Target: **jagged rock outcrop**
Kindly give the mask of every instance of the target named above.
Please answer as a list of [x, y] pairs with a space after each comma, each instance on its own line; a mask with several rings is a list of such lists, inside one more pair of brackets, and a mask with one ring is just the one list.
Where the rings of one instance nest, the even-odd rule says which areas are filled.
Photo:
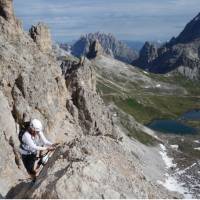
[[15, 17], [13, 7], [13, 0], [0, 0], [0, 22], [1, 24], [0, 28], [0, 32], [6, 36], [8, 40], [16, 39], [21, 32], [22, 31], [21, 26], [21, 22], [17, 19]]
[[13, 7], [13, 0], [0, 0], [0, 16], [1, 16], [8, 21], [12, 22], [16, 20], [15, 19]]
[[137, 57], [137, 53], [131, 49], [124, 43], [122, 41], [118, 41], [112, 34], [107, 34], [96, 32], [98, 33], [90, 33], [84, 36], [80, 36], [82, 37], [72, 46], [72, 54], [76, 56], [86, 55], [88, 54], [90, 45], [95, 41], [98, 40], [102, 47], [104, 51], [104, 53], [117, 59], [125, 62], [130, 63]]
[[[83, 65], [81, 65], [75, 62], [71, 63], [68, 61], [63, 62], [62, 69], [66, 78], [66, 82], [68, 90], [72, 99], [71, 99], [76, 108], [78, 115], [78, 121], [83, 130], [85, 134], [98, 135], [104, 135], [108, 134], [112, 135], [113, 131], [113, 126], [112, 119], [110, 114], [104, 105], [103, 101], [100, 97], [96, 92], [96, 75], [94, 70], [89, 60], [85, 59]], [[72, 116], [74, 112], [74, 108], [72, 114]]]
[[105, 54], [103, 49], [101, 45], [98, 40], [96, 40], [92, 43], [91, 44], [89, 48], [89, 51], [87, 55], [88, 58], [91, 59], [92, 59], [100, 55], [104, 55]]
[[[167, 73], [172, 71], [177, 72], [185, 76], [190, 79], [195, 80], [200, 80], [200, 58], [199, 54], [200, 44], [200, 14], [199, 14], [190, 22], [189, 22], [179, 36], [171, 39], [171, 41], [158, 48], [157, 53], [155, 53], [147, 64], [146, 60], [148, 60], [144, 56], [142, 52], [141, 53], [139, 59], [134, 61], [133, 64], [138, 66], [144, 69], [144, 68], [154, 73]], [[149, 48], [146, 54], [151, 55], [153, 49]]]
[[[17, 161], [17, 155], [14, 154], [17, 151], [19, 143], [18, 138], [19, 125], [24, 120], [29, 120], [34, 117], [40, 119], [43, 123], [45, 127], [45, 134], [52, 140], [64, 140], [62, 139], [73, 137], [81, 132], [81, 128], [71, 124], [73, 124], [73, 118], [67, 110], [66, 106], [67, 94], [68, 94], [62, 74], [58, 64], [54, 57], [43, 54], [29, 36], [21, 30], [20, 32], [14, 33], [16, 26], [1, 17], [0, 26], [0, 79], [1, 103], [1, 110], [0, 129], [1, 146], [2, 146], [0, 153], [1, 164], [0, 179], [2, 184], [0, 188], [0, 195], [5, 196], [9, 189], [18, 182], [18, 179], [26, 176], [26, 173], [24, 169], [19, 169], [15, 162], [15, 158]], [[14, 147], [10, 144], [15, 143]], [[13, 142], [9, 142], [11, 139]]]
[[36, 26], [32, 26], [30, 30], [29, 31], [31, 37], [36, 44], [37, 44], [41, 51], [45, 52], [43, 53], [50, 52], [52, 49], [52, 43], [51, 36], [48, 26], [43, 23], [40, 23]]
[[150, 42], [145, 42], [145, 43], [141, 50], [140, 51], [140, 57], [132, 63], [132, 64], [140, 67], [144, 69], [146, 69], [144, 68], [150, 64], [148, 63], [150, 63], [157, 58], [158, 54], [157, 51], [157, 47], [153, 44], [148, 43]]

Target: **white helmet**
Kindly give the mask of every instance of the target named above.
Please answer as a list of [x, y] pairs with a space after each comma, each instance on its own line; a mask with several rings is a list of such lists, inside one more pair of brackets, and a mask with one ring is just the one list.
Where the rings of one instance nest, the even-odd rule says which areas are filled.
[[38, 119], [35, 119], [31, 120], [30, 124], [30, 128], [34, 129], [34, 130], [39, 132], [42, 131], [43, 127], [42, 128], [42, 124]]

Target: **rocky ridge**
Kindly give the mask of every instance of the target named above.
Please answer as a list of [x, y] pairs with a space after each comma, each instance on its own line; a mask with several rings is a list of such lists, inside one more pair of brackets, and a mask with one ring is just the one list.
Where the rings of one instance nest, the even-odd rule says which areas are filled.
[[192, 80], [199, 80], [200, 76], [200, 59], [199, 55], [200, 41], [200, 13], [194, 19], [189, 22], [177, 38], [173, 38], [167, 43], [163, 45], [159, 48], [157, 48], [153, 45], [146, 43], [145, 44], [140, 53], [140, 57], [134, 61], [133, 60], [133, 65], [138, 66], [151, 72], [156, 73], [167, 73], [172, 71], [177, 72]]
[[148, 42], [145, 42], [145, 43], [141, 50], [140, 51], [140, 56], [137, 60], [133, 62], [133, 64], [142, 68], [143, 69], [147, 68], [150, 63], [159, 56], [158, 55], [157, 49], [155, 45]]
[[[135, 140], [130, 140], [124, 133], [122, 129], [114, 124], [114, 120], [101, 99], [96, 92], [96, 77], [91, 62], [87, 60], [80, 60], [80, 62], [72, 58], [66, 58], [61, 67], [52, 51], [45, 53], [39, 44], [45, 44], [48, 48], [51, 43], [34, 40], [15, 23], [0, 13], [0, 109], [1, 113], [0, 120], [0, 143], [1, 147], [0, 152], [0, 196], [3, 198], [161, 198], [181, 197], [178, 194], [167, 191], [161, 186], [157, 184], [157, 179], [147, 172], [153, 170], [156, 172], [156, 176], [159, 180], [163, 178], [164, 165], [158, 151], [158, 147], [148, 147], [139, 143]], [[30, 120], [32, 118], [37, 118], [41, 120], [45, 128], [45, 133], [50, 140], [62, 142], [62, 146], [58, 148], [43, 170], [35, 183], [29, 182], [26, 178], [26, 173], [18, 153], [18, 133], [20, 124], [24, 121]], [[43, 31], [38, 31], [38, 38], [43, 38]], [[5, 8], [3, 3], [13, 1], [0, 1], [0, 5]], [[14, 15], [11, 8], [7, 13]], [[41, 25], [39, 30], [47, 29]], [[151, 162], [153, 158], [156, 162]]]
[[106, 55], [106, 54], [103, 49], [101, 45], [98, 40], [94, 40], [96, 41], [92, 42], [89, 48], [89, 50], [87, 54], [87, 57], [90, 59], [92, 59], [100, 55]]
[[119, 60], [129, 63], [131, 63], [137, 57], [137, 53], [131, 49], [124, 43], [120, 41], [119, 41], [111, 34], [107, 34], [96, 32], [98, 33], [90, 33], [80, 37], [80, 38], [77, 42], [76, 41], [72, 47], [72, 54], [76, 56], [87, 55], [89, 51], [90, 44], [97, 40], [100, 44], [103, 49], [104, 53]]

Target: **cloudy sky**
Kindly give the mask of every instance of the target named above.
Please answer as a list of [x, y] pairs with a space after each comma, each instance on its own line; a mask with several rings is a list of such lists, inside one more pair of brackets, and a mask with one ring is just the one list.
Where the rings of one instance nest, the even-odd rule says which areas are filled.
[[169, 39], [173, 36], [176, 36], [184, 27], [186, 23], [199, 13], [200, 4], [200, 0], [32, 0], [15, 0], [14, 4], [16, 15], [23, 20], [24, 27], [27, 31], [31, 25], [41, 21], [47, 23], [51, 29], [54, 40], [61, 42], [67, 42], [79, 38], [82, 34], [99, 31], [107, 33], [112, 33], [119, 39], [134, 40], [132, 41], [159, 40], [164, 41]]

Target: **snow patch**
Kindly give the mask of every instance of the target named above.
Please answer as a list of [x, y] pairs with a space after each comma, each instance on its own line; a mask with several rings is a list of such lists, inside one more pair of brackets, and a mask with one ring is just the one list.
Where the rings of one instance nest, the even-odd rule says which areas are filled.
[[166, 147], [162, 144], [160, 144], [161, 150], [163, 150], [159, 152], [162, 157], [162, 158], [164, 161], [166, 165], [167, 170], [168, 169], [174, 167], [176, 167], [176, 164], [173, 164], [173, 158], [171, 158], [167, 156]]
[[178, 150], [179, 145], [170, 145], [172, 149]]
[[187, 171], [188, 170], [192, 168], [192, 167], [196, 165], [196, 163], [195, 163], [190, 166], [182, 170], [179, 170], [175, 173], [181, 175], [186, 173]]
[[117, 117], [117, 113], [113, 113], [113, 116], [116, 117]]
[[161, 84], [157, 84], [156, 86], [157, 88], [161, 87]]
[[[192, 195], [188, 192], [187, 188], [185, 188], [183, 183], [178, 182], [178, 181], [175, 176], [169, 175], [168, 173], [164, 175], [166, 177], [165, 181], [157, 181], [158, 183], [162, 185], [170, 191], [178, 192], [184, 196], [184, 198], [191, 199], [192, 197]], [[176, 164], [173, 163], [173, 158], [168, 157], [167, 152], [167, 151], [166, 147], [162, 144], [160, 144], [161, 151], [159, 152], [162, 157], [162, 158], [166, 165], [166, 168], [169, 169], [173, 167], [176, 167]], [[178, 171], [177, 174], [180, 172], [177, 170]], [[186, 170], [185, 168], [184, 172]]]
[[145, 90], [146, 89], [150, 88], [150, 86], [144, 86]]
[[173, 177], [168, 175], [167, 180], [166, 178], [165, 182], [159, 181], [157, 182], [162, 185], [170, 191], [177, 192], [183, 195], [184, 197], [184, 198], [188, 199], [192, 199], [192, 195], [185, 191], [187, 190], [182, 186], [184, 185], [180, 183]]

